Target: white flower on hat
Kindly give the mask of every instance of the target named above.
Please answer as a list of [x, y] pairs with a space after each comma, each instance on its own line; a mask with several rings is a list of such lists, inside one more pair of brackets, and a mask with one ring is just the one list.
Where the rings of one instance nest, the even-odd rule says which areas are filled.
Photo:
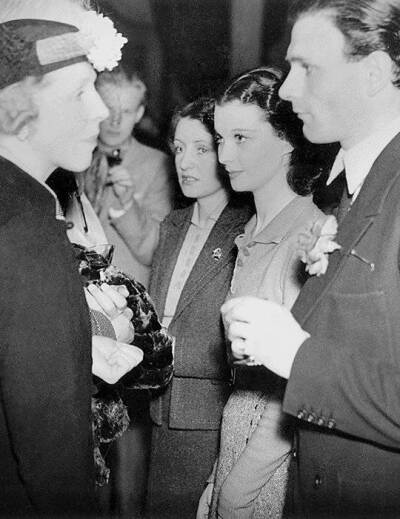
[[121, 34], [117, 32], [111, 19], [92, 10], [85, 13], [79, 26], [79, 35], [89, 61], [98, 72], [106, 70], [111, 70], [118, 65], [118, 63], [121, 58], [121, 50], [123, 46], [128, 40]]

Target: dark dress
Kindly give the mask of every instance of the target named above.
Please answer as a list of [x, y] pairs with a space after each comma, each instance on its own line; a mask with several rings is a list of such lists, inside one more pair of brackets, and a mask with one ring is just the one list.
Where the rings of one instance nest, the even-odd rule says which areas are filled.
[[[224, 210], [212, 230], [187, 280], [180, 297], [174, 317], [168, 331], [176, 338], [174, 378], [168, 389], [154, 400], [151, 406], [151, 413], [154, 424], [153, 428], [147, 506], [148, 518], [193, 518], [205, 483], [212, 470], [218, 451], [219, 428], [223, 408], [230, 391], [229, 378], [230, 373], [226, 361], [225, 342], [220, 314], [220, 309], [228, 291], [236, 255], [234, 238], [243, 231], [245, 223], [250, 215], [248, 208], [242, 209], [229, 205]], [[150, 292], [159, 315], [163, 315], [167, 291], [176, 261], [190, 223], [193, 206], [171, 212], [161, 226], [160, 242], [154, 260], [150, 286]], [[222, 251], [216, 258], [213, 253], [217, 248]]]
[[88, 311], [72, 250], [65, 232], [65, 222], [55, 219], [55, 199], [41, 184], [7, 160], [0, 158], [1, 183], [0, 196], [0, 242], [1, 258], [0, 283], [2, 294], [0, 305], [0, 517], [20, 517], [42, 514], [51, 517], [89, 517], [93, 511], [94, 483], [93, 445], [91, 423], [91, 400], [92, 382], [91, 335]]

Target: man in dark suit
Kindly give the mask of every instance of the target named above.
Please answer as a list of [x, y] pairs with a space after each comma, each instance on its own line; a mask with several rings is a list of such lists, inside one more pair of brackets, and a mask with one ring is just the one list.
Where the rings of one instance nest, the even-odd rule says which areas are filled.
[[400, 516], [400, 491], [398, 482], [400, 471], [400, 281], [399, 262], [400, 240], [400, 0], [368, 0], [356, 2], [345, 0], [301, 0], [295, 5], [293, 30], [287, 56], [291, 69], [279, 95], [290, 101], [304, 124], [304, 133], [313, 142], [339, 142], [342, 146], [331, 174], [331, 181], [344, 167], [347, 185], [339, 210], [342, 215], [335, 240], [341, 247], [325, 257], [329, 262], [327, 273], [311, 277], [305, 285], [291, 313], [270, 302], [247, 298], [232, 300], [222, 308], [236, 355], [248, 355], [288, 380], [283, 409], [298, 418], [296, 449], [293, 460], [293, 512], [295, 517], [395, 518]]
[[[99, 45], [99, 38], [80, 39], [80, 32], [74, 24], [89, 16], [90, 25], [96, 25], [97, 14], [86, 12], [82, 3], [63, 0], [44, 2], [37, 0], [2, 0], [0, 23], [0, 242], [1, 258], [0, 285], [2, 295], [0, 305], [0, 517], [62, 517], [85, 518], [94, 513], [94, 468], [91, 414], [92, 372], [112, 384], [138, 362], [130, 356], [137, 354], [136, 349], [104, 337], [93, 337], [93, 356], [89, 314], [72, 249], [66, 235], [65, 220], [56, 219], [56, 197], [43, 183], [56, 167], [82, 172], [89, 165], [101, 122], [108, 112], [94, 88], [96, 73], [87, 59], [94, 41]], [[109, 65], [105, 49], [112, 47], [113, 37], [108, 37], [100, 57]]]

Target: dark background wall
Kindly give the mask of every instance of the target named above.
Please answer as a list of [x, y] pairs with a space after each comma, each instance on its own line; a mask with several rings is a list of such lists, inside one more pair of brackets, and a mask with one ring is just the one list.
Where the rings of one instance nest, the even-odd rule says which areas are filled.
[[113, 18], [119, 30], [130, 39], [123, 52], [123, 63], [125, 67], [139, 70], [149, 88], [150, 96], [148, 112], [163, 138], [172, 110], [176, 107], [199, 96], [214, 93], [232, 76], [246, 69], [262, 64], [283, 64], [289, 31], [285, 28], [289, 0], [98, 0], [99, 8]]

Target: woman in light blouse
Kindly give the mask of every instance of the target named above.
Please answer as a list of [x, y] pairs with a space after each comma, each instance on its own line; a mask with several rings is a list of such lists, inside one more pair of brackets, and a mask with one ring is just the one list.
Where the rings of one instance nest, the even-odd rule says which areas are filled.
[[211, 470], [218, 448], [218, 437], [222, 410], [229, 393], [229, 371], [225, 356], [225, 342], [219, 309], [227, 294], [235, 260], [234, 238], [241, 232], [250, 215], [248, 207], [243, 208], [232, 202], [219, 169], [213, 134], [213, 100], [202, 98], [184, 107], [174, 115], [172, 122], [171, 141], [179, 183], [184, 195], [193, 201], [188, 207], [173, 211], [161, 225], [160, 240], [153, 263], [150, 287], [150, 293], [164, 325], [175, 338], [175, 368], [172, 383], [166, 392], [156, 395], [151, 405], [153, 427], [147, 510], [149, 518], [194, 518], [204, 482]]
[[[244, 232], [235, 241], [239, 251], [228, 297], [251, 295], [276, 301], [290, 309], [305, 279], [299, 256], [297, 241], [299, 233], [310, 226], [321, 214], [313, 202], [311, 194], [314, 185], [321, 172], [316, 163], [315, 149], [303, 138], [300, 123], [288, 103], [280, 99], [278, 93], [281, 82], [281, 72], [275, 69], [264, 67], [247, 72], [232, 82], [217, 101], [215, 109], [215, 130], [217, 135], [219, 160], [224, 165], [234, 191], [250, 191], [254, 198], [256, 213], [245, 226]], [[292, 436], [291, 422], [283, 413], [281, 403], [285, 383], [266, 368], [238, 366], [235, 371], [234, 389], [223, 412], [220, 453], [214, 471], [200, 503], [198, 517], [233, 519], [277, 519], [281, 517], [285, 496], [288, 464], [290, 459]]]

